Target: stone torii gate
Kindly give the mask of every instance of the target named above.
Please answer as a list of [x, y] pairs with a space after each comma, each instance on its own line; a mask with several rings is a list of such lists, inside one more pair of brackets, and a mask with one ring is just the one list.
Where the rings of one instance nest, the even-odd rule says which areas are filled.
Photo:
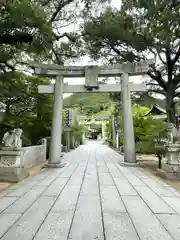
[[[146, 74], [152, 61], [150, 60], [145, 62], [131, 63], [118, 64], [114, 65], [92, 66], [65, 66], [46, 64], [38, 64], [32, 63], [30, 64], [33, 69], [35, 74], [38, 75], [54, 78], [56, 79], [55, 84], [47, 85], [40, 85], [38, 89], [40, 93], [54, 94], [53, 113], [51, 135], [50, 156], [48, 166], [51, 167], [62, 167], [61, 154], [61, 146], [62, 124], [63, 95], [63, 93], [73, 93], [96, 92], [122, 92], [123, 110], [123, 119], [124, 141], [124, 162], [132, 164], [137, 162], [136, 161], [134, 134], [132, 112], [131, 103], [130, 92], [137, 92], [146, 91], [146, 86], [144, 83], [140, 84], [135, 84], [129, 83], [129, 76], [134, 76], [139, 75]], [[117, 76], [121, 77], [121, 83], [115, 84], [98, 84], [98, 77], [112, 77]], [[64, 78], [74, 78], [81, 77], [85, 77], [85, 85], [72, 85], [64, 84]]]

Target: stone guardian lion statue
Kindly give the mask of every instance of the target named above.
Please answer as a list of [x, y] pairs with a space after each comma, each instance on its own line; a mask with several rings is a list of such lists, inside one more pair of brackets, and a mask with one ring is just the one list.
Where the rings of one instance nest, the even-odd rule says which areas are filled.
[[22, 147], [22, 143], [21, 136], [23, 131], [21, 130], [23, 129], [18, 128], [17, 129], [13, 129], [10, 133], [8, 132], [5, 133], [2, 140], [2, 146], [5, 148], [14, 149], [18, 149]]

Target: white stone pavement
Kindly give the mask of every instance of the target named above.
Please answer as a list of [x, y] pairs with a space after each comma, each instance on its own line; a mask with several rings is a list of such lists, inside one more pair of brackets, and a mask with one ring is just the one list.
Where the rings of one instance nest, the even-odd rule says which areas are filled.
[[123, 158], [111, 149], [105, 146], [93, 143], [82, 146], [65, 156], [71, 164], [63, 169], [46, 169], [39, 174], [31, 177], [18, 184], [14, 185], [5, 192], [0, 194], [0, 239], [7, 240], [71, 240], [135, 240], [180, 240], [180, 194], [174, 190], [162, 181], [152, 177], [149, 173], [140, 168], [134, 167], [121, 167], [118, 163]]

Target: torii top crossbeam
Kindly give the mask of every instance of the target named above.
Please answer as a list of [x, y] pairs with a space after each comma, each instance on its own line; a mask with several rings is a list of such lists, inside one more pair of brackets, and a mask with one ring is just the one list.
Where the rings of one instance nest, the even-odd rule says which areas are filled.
[[64, 66], [52, 64], [38, 64], [31, 62], [30, 65], [34, 68], [35, 74], [40, 75], [51, 77], [56, 77], [54, 76], [60, 75], [67, 78], [80, 77], [85, 77], [87, 71], [90, 70], [96, 72], [96, 73], [99, 77], [118, 76], [122, 75], [123, 73], [127, 73], [131, 76], [135, 76], [140, 75], [147, 73], [147, 71], [149, 67], [153, 62], [152, 60], [146, 60], [148, 61], [144, 61], [132, 63], [127, 62], [127, 63], [111, 65], [105, 65], [93, 66], [95, 65], [87, 66]]

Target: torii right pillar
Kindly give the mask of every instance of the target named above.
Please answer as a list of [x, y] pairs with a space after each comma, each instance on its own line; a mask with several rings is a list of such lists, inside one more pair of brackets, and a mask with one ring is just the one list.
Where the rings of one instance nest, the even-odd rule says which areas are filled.
[[136, 159], [135, 140], [134, 133], [133, 120], [132, 109], [130, 92], [129, 85], [129, 77], [128, 73], [123, 73], [121, 76], [121, 84], [122, 92], [121, 90], [122, 98], [122, 102], [123, 114], [122, 112], [123, 118], [123, 122], [124, 142], [124, 164], [131, 165], [135, 164], [136, 163]]

